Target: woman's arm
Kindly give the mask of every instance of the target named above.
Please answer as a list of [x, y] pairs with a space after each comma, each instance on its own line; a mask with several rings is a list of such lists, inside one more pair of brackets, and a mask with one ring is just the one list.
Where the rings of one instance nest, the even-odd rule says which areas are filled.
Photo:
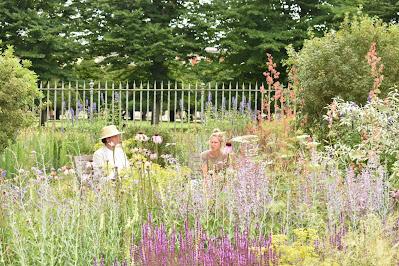
[[202, 163], [202, 166], [201, 166], [203, 177], [206, 177], [208, 173], [208, 167], [207, 163]]

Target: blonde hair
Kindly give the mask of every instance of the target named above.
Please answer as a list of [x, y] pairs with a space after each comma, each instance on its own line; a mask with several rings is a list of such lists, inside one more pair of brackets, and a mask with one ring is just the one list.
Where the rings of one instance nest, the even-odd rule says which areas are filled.
[[216, 128], [215, 128], [209, 138], [209, 140], [210, 142], [212, 138], [216, 137], [219, 141], [222, 144], [220, 145], [224, 144], [225, 140], [224, 131], [223, 133], [220, 129]]

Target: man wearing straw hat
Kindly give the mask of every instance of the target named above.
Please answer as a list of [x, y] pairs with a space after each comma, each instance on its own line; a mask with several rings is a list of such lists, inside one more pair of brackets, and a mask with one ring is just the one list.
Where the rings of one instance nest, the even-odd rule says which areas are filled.
[[96, 151], [93, 156], [93, 162], [94, 174], [95, 178], [106, 178], [106, 180], [115, 179], [118, 174], [120, 170], [129, 167], [129, 162], [122, 148], [121, 141], [121, 134], [124, 132], [120, 132], [115, 125], [110, 125], [102, 128], [100, 132], [100, 138], [104, 145], [104, 146]]

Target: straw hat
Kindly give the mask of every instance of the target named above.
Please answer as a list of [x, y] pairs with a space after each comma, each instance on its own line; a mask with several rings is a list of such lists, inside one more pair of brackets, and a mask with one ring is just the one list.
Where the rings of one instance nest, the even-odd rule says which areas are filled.
[[102, 139], [110, 137], [121, 134], [124, 132], [120, 132], [115, 125], [110, 125], [102, 128], [100, 132], [100, 139]]

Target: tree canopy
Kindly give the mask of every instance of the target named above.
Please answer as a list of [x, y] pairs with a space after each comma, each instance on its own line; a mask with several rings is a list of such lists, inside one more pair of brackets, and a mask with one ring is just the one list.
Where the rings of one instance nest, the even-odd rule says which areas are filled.
[[[124, 80], [129, 79], [146, 79], [151, 80], [189, 78], [205, 81], [218, 79], [219, 81], [228, 80], [254, 81], [262, 78], [261, 74], [264, 65], [266, 52], [271, 53], [277, 61], [287, 58], [286, 46], [292, 44], [297, 50], [302, 47], [304, 40], [312, 36], [320, 37], [331, 29], [337, 29], [347, 13], [363, 12], [372, 16], [378, 16], [385, 22], [398, 22], [398, 3], [394, 0], [377, 1], [373, 0], [327, 0], [323, 1], [303, 0], [284, 1], [280, 0], [263, 1], [259, 0], [166, 0], [162, 1], [142, 0], [95, 0], [89, 1], [81, 0], [17, 1], [5, 0], [0, 2], [0, 35], [4, 46], [13, 44], [16, 56], [32, 61], [34, 70], [41, 80], [85, 78], [88, 73], [91, 79], [101, 77]], [[194, 56], [202, 59], [198, 65], [189, 64], [189, 60]], [[205, 51], [205, 47], [215, 47], [219, 52], [211, 55]]]

